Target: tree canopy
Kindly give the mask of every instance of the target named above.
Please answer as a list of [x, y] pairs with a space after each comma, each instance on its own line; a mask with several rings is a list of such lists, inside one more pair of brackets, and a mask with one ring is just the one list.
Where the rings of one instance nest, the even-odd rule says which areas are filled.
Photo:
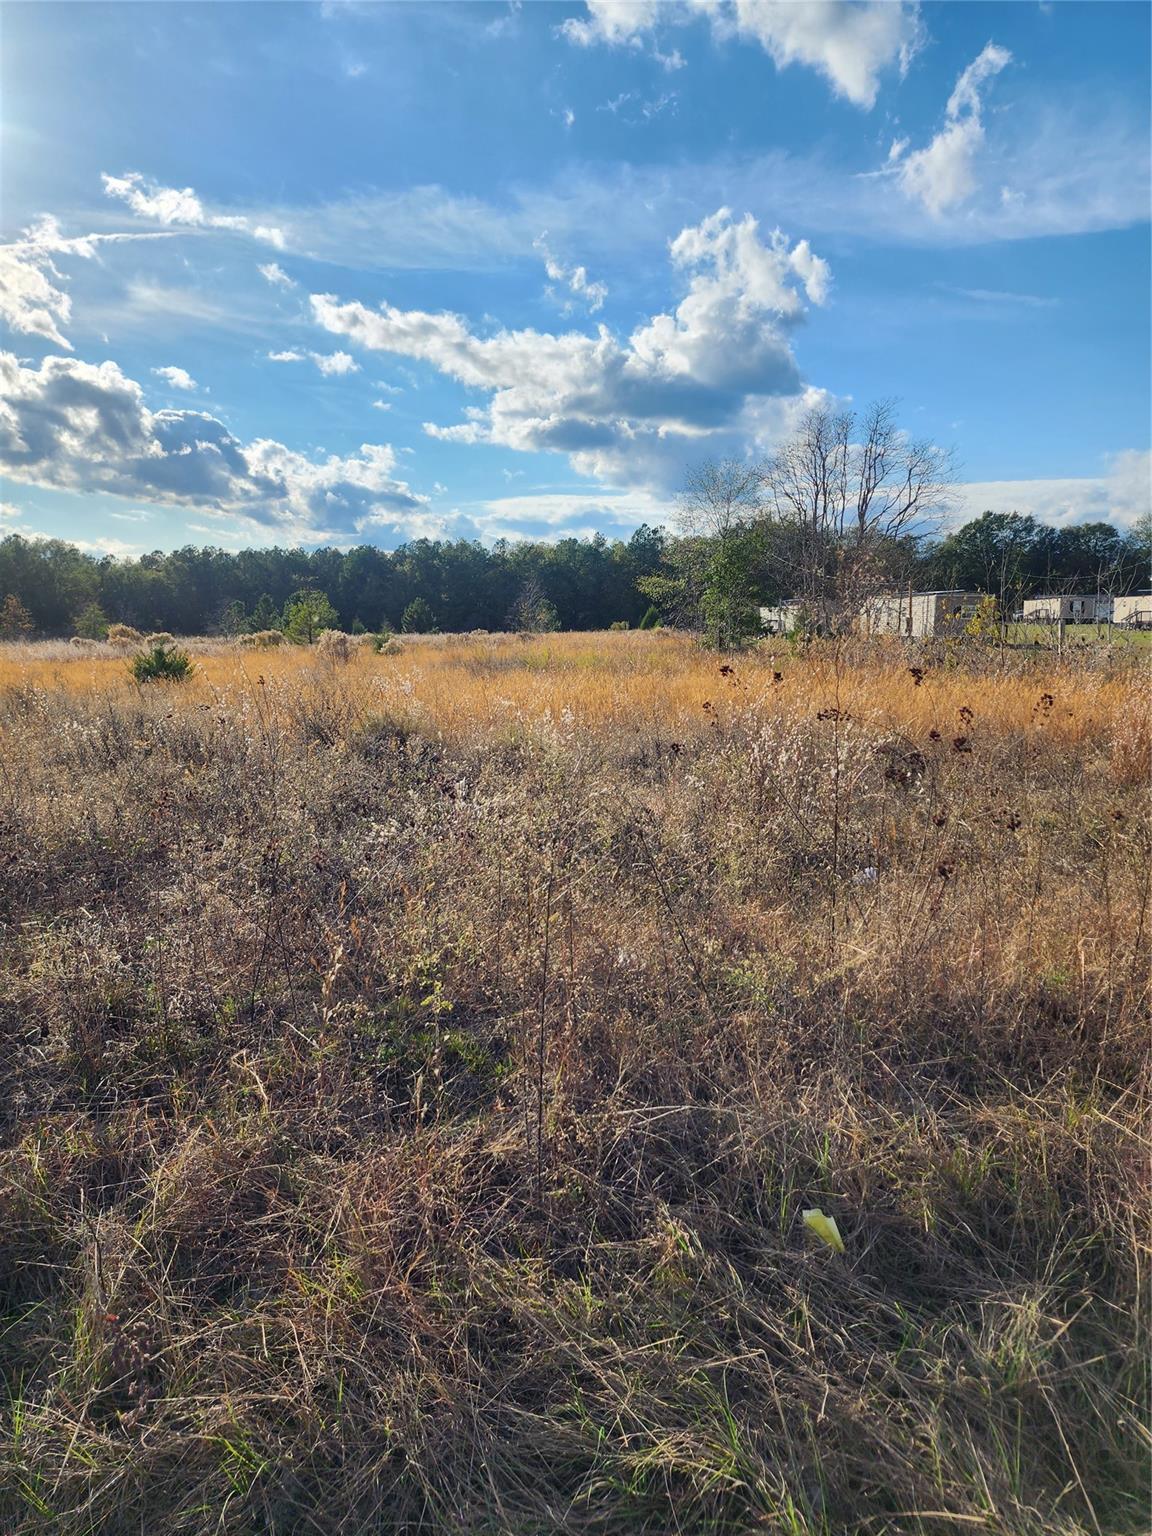
[[[29, 540], [15, 533], [0, 541], [0, 606], [11, 596], [20, 634], [98, 636], [108, 623], [124, 623], [145, 631], [230, 634], [282, 626], [292, 620], [291, 601], [301, 592], [323, 596], [314, 627], [397, 631], [414, 602], [422, 621], [441, 631], [525, 627], [526, 594], [542, 628], [599, 629], [621, 621], [636, 627], [653, 603], [669, 622], [736, 632], [754, 604], [798, 595], [786, 541], [790, 528], [754, 497], [740, 493], [717, 525], [706, 517], [681, 537], [644, 525], [626, 541], [595, 538], [523, 543], [416, 540], [390, 552], [368, 545], [346, 550], [273, 548], [235, 552], [194, 546], [127, 559], [94, 556], [60, 540]], [[1101, 521], [1054, 528], [1024, 514], [989, 511], [935, 541], [903, 530], [884, 544], [885, 558], [905, 584], [985, 590], [1007, 603], [1047, 589], [1122, 592], [1147, 587], [1152, 546], [1147, 518], [1127, 533]]]

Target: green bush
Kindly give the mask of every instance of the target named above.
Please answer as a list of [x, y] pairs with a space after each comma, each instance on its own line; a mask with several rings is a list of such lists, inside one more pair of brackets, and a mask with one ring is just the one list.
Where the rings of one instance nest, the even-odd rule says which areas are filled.
[[401, 629], [406, 633], [429, 633], [435, 629], [435, 618], [427, 602], [422, 598], [418, 597], [408, 604], [403, 613], [401, 621]]
[[610, 623], [609, 627], [610, 631], [617, 632], [628, 631], [630, 626], [627, 620], [618, 620]]
[[338, 614], [324, 592], [317, 589], [301, 589], [290, 598], [284, 607], [282, 628], [289, 638], [300, 643], [312, 644], [323, 630], [335, 628], [338, 622]]
[[109, 622], [103, 610], [98, 604], [93, 602], [85, 606], [75, 619], [75, 633], [77, 637], [87, 640], [98, 641], [106, 639], [109, 631]]
[[129, 663], [130, 672], [138, 683], [157, 680], [170, 681], [183, 681], [193, 672], [190, 654], [172, 645], [156, 644], [136, 655]]
[[660, 615], [658, 609], [653, 605], [646, 610], [639, 623], [638, 627], [642, 630], [648, 630], [660, 627]]

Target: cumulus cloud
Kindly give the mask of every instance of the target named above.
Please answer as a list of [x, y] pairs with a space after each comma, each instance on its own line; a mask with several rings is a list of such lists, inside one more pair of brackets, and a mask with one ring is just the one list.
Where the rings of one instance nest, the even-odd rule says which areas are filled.
[[153, 374], [164, 379], [172, 388], [184, 391], [196, 391], [199, 387], [196, 382], [186, 370], [177, 366], [165, 366], [151, 369]]
[[259, 265], [257, 269], [262, 277], [270, 284], [288, 289], [296, 287], [296, 283], [284, 270], [278, 263], [273, 262]]
[[566, 313], [570, 311], [581, 302], [591, 314], [601, 309], [608, 294], [607, 285], [601, 281], [589, 281], [586, 269], [583, 265], [568, 267], [552, 255], [546, 246], [546, 232], [534, 242], [535, 248], [541, 253], [550, 283], [562, 285], [572, 297], [563, 301]]
[[59, 284], [66, 280], [52, 257], [77, 256], [92, 260], [102, 245], [155, 237], [128, 233], [91, 234], [77, 237], [65, 237], [56, 218], [44, 215], [23, 231], [17, 240], [0, 246], [0, 319], [17, 333], [39, 337], [69, 352], [73, 348], [60, 329], [71, 319], [71, 298]]
[[[779, 70], [797, 63], [814, 69], [824, 76], [837, 94], [865, 109], [875, 104], [881, 74], [894, 66], [903, 74], [923, 39], [917, 4], [898, 0], [587, 0], [585, 17], [569, 18], [557, 30], [571, 42], [585, 48], [597, 44], [642, 49], [659, 27], [706, 15], [718, 40], [738, 36], [762, 46]], [[683, 64], [679, 53], [662, 54], [657, 50], [656, 57], [670, 69]]]
[[24, 335], [37, 336], [65, 350], [73, 350], [71, 345], [59, 327], [68, 324], [71, 314], [71, 298], [58, 284], [61, 275], [46, 253], [26, 244], [16, 243], [0, 247], [0, 319], [14, 331]]
[[396, 458], [389, 445], [363, 444], [357, 454], [313, 460], [269, 438], [242, 443], [222, 422], [203, 412], [186, 410], [149, 411], [140, 386], [110, 361], [94, 365], [70, 357], [50, 356], [37, 368], [23, 365], [12, 353], [0, 353], [0, 465], [12, 480], [83, 493], [104, 492], [153, 503], [191, 506], [274, 530], [277, 537], [311, 539], [339, 536], [370, 525], [403, 528], [407, 519], [427, 516], [428, 502], [395, 476]]
[[657, 25], [667, 7], [662, 0], [587, 0], [585, 18], [569, 18], [558, 27], [559, 33], [578, 46], [587, 47], [601, 43], [613, 46], [642, 47], [646, 37]]
[[622, 483], [668, 482], [680, 476], [685, 458], [729, 446], [723, 434], [740, 432], [750, 404], [762, 398], [802, 396], [802, 385], [788, 336], [805, 315], [805, 301], [823, 303], [831, 280], [827, 264], [803, 240], [792, 247], [778, 229], [764, 241], [752, 216], [736, 221], [728, 209], [721, 209], [697, 226], [686, 228], [669, 246], [670, 259], [688, 278], [686, 294], [673, 313], [657, 314], [622, 341], [601, 323], [595, 335], [504, 330], [481, 337], [458, 314], [403, 311], [385, 303], [376, 310], [323, 293], [310, 297], [315, 319], [326, 329], [369, 348], [424, 360], [458, 382], [490, 393], [487, 407], [468, 406], [463, 422], [448, 426], [426, 422], [424, 431], [440, 439], [567, 453], [577, 472]]
[[359, 371], [359, 365], [351, 355], [341, 351], [331, 354], [324, 354], [312, 351], [285, 350], [268, 353], [269, 361], [281, 363], [294, 363], [310, 361], [326, 376], [339, 376], [351, 374]]
[[246, 215], [211, 213], [194, 190], [163, 187], [140, 173], [132, 171], [118, 177], [103, 173], [102, 180], [106, 194], [124, 202], [136, 214], [167, 226], [231, 230], [283, 249], [286, 242], [284, 231], [280, 227], [256, 222]]
[[982, 115], [981, 87], [1011, 62], [1011, 52], [991, 42], [960, 75], [946, 106], [946, 123], [926, 147], [906, 154], [899, 143], [892, 146], [889, 157], [904, 193], [937, 217], [971, 197], [977, 188], [975, 161], [985, 137]]

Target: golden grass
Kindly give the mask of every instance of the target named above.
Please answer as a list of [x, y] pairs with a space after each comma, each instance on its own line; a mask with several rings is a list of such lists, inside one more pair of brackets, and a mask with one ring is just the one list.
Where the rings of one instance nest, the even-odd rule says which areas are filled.
[[[746, 710], [802, 716], [837, 707], [861, 725], [922, 735], [931, 730], [1024, 730], [1075, 741], [1092, 732], [1110, 732], [1132, 707], [1140, 672], [1137, 666], [1088, 669], [1077, 660], [1063, 664], [1048, 655], [991, 671], [988, 652], [970, 653], [980, 666], [970, 671], [964, 652], [949, 656], [947, 665], [917, 663], [899, 645], [856, 647], [846, 658], [820, 648], [797, 655], [782, 644], [727, 661], [699, 648], [690, 638], [667, 633], [560, 634], [538, 638], [453, 636], [406, 640], [399, 655], [379, 657], [363, 645], [347, 667], [323, 663], [309, 648], [288, 646], [256, 652], [218, 643], [185, 642], [197, 665], [194, 679], [171, 696], [180, 708], [194, 708], [243, 696], [277, 706], [301, 691], [330, 688], [336, 675], [364, 709], [396, 708], [424, 728], [455, 739], [530, 722], [572, 720], [581, 727], [671, 731], [697, 736], [712, 728], [713, 713], [726, 723]], [[37, 688], [127, 701], [136, 691], [122, 654], [87, 653], [41, 658], [35, 645], [0, 647], [0, 689]], [[918, 685], [909, 670], [915, 663], [924, 670]]]
[[[189, 641], [199, 671], [188, 683], [134, 685], [123, 657], [43, 645], [0, 647], [0, 1409], [0, 1531], [18, 1536], [424, 1536], [955, 1536], [1142, 1536], [1147, 1529], [1148, 1293], [1149, 742], [1146, 676], [1129, 658], [872, 646], [716, 657], [671, 634], [409, 639], [398, 654], [327, 664], [312, 652]], [[801, 1213], [818, 1205], [838, 1220], [844, 1255], [813, 1244]]]

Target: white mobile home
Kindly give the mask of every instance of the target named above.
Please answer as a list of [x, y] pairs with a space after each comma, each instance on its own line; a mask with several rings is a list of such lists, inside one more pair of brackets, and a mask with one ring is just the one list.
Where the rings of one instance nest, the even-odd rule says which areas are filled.
[[1115, 624], [1129, 628], [1152, 628], [1152, 591], [1116, 597], [1113, 601], [1112, 619]]
[[758, 611], [762, 629], [768, 634], [787, 634], [795, 627], [802, 605], [798, 600], [786, 600], [777, 606], [761, 606]]
[[1088, 624], [1109, 622], [1112, 617], [1113, 598], [1103, 594], [1054, 594], [1026, 599], [1023, 604], [1023, 618], [1026, 623], [1056, 623], [1062, 620], [1067, 624]]
[[883, 594], [867, 601], [861, 609], [860, 624], [862, 632], [869, 635], [891, 634], [914, 638], [959, 635], [986, 600], [986, 594], [973, 591], [945, 590], [939, 591]]

